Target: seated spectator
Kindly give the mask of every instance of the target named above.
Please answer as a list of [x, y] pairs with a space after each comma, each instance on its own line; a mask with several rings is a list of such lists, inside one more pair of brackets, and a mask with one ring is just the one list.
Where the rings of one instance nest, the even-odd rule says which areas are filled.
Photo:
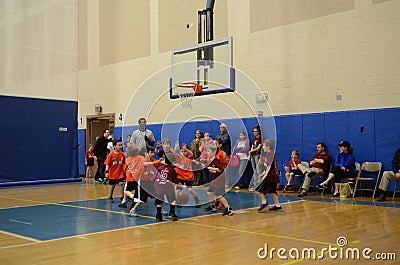
[[379, 195], [377, 201], [385, 201], [386, 199], [386, 191], [388, 187], [389, 182], [393, 180], [396, 181], [400, 181], [400, 147], [395, 153], [393, 158], [392, 161], [392, 171], [386, 171], [383, 173], [381, 181], [379, 187], [377, 191]]
[[283, 191], [293, 190], [295, 189], [295, 185], [291, 185], [291, 183], [295, 175], [300, 175], [303, 173], [298, 169], [298, 165], [302, 162], [298, 159], [300, 154], [298, 150], [293, 150], [291, 153], [291, 159], [287, 167], [288, 170], [285, 175], [287, 182], [287, 183], [284, 188]]
[[354, 178], [357, 176], [355, 164], [355, 158], [353, 154], [354, 150], [349, 141], [343, 141], [338, 144], [339, 148], [339, 151], [337, 155], [336, 162], [331, 172], [326, 180], [317, 186], [318, 188], [323, 189], [327, 188], [327, 185], [333, 178], [335, 183], [335, 189], [332, 197], [340, 197], [339, 189], [340, 187], [341, 179], [348, 178]]
[[298, 169], [304, 174], [305, 174], [305, 178], [300, 192], [298, 195], [299, 197], [306, 196], [309, 189], [311, 183], [311, 179], [316, 177], [323, 178], [329, 171], [332, 160], [331, 156], [326, 151], [326, 144], [322, 142], [318, 143], [316, 148], [318, 153], [313, 156], [310, 161], [310, 169], [301, 164], [298, 165]]

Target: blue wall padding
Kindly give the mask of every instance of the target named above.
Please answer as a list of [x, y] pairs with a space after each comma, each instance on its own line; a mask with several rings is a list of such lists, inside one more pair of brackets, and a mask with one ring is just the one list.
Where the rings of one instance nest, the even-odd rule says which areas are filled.
[[[284, 161], [280, 161], [279, 165], [283, 163], [287, 165], [290, 159], [291, 151], [298, 150], [302, 154], [303, 150], [302, 149], [303, 136], [302, 129], [302, 115], [292, 115], [290, 116], [283, 116], [282, 119], [281, 132], [280, 130], [281, 138], [281, 143], [280, 147], [282, 151]], [[300, 159], [302, 159], [301, 155]]]
[[349, 139], [352, 139], [351, 143], [355, 147], [354, 153], [358, 161], [376, 161], [376, 156], [375, 151], [376, 147], [375, 144], [375, 125], [374, 110], [365, 110], [363, 111], [355, 111], [349, 112]]
[[[400, 146], [400, 112], [400, 108], [395, 108], [391, 109], [381, 109], [375, 110], [375, 134], [376, 154], [377, 160], [382, 162], [384, 170], [391, 170], [391, 162], [395, 152]], [[389, 183], [389, 190], [393, 190], [394, 182]]]
[[303, 115], [303, 128], [302, 126], [303, 140], [302, 138], [303, 144], [301, 159], [303, 161], [309, 161], [312, 156], [316, 153], [316, 144], [320, 142], [325, 142], [325, 121], [323, 113], [317, 113], [315, 114]]
[[349, 112], [329, 112], [323, 114], [325, 118], [325, 142], [327, 145], [327, 150], [332, 156], [335, 160], [338, 149], [337, 144], [343, 140], [350, 140], [349, 137]]
[[[234, 119], [229, 119], [217, 121], [195, 121], [187, 122], [182, 125], [178, 123], [166, 124], [149, 124], [148, 128], [152, 130], [157, 140], [161, 140], [161, 131], [165, 135], [169, 135], [174, 144], [175, 138], [179, 138], [180, 143], [184, 142], [190, 144], [194, 137], [195, 130], [200, 129], [203, 133], [209, 131], [214, 139], [219, 132], [219, 126], [222, 122], [226, 123], [231, 134], [232, 144], [238, 139], [240, 131], [246, 129], [250, 139], [253, 138], [252, 128], [257, 124], [261, 125], [264, 138], [276, 138], [277, 144], [276, 152], [278, 167], [282, 172], [281, 179], [281, 185], [286, 183], [282, 164], [289, 162], [291, 150], [298, 149], [301, 153], [300, 160], [308, 161], [316, 151], [316, 143], [325, 142], [328, 146], [327, 150], [335, 160], [338, 149], [337, 143], [343, 140], [349, 140], [355, 148], [355, 155], [358, 163], [369, 161], [382, 161], [384, 170], [390, 170], [393, 154], [400, 146], [400, 108], [382, 109], [348, 111], [274, 116], [274, 126], [271, 126], [271, 118], [266, 117]], [[116, 127], [114, 136], [119, 138], [122, 132], [124, 138], [134, 130], [138, 126]], [[394, 183], [390, 183], [389, 190], [393, 190]], [[313, 185], [321, 180], [317, 179], [312, 181]], [[252, 174], [251, 170], [246, 170], [246, 174]], [[274, 136], [276, 127], [276, 137]]]
[[79, 173], [81, 176], [85, 176], [86, 174], [85, 159], [86, 149], [85, 151], [86, 143], [86, 129], [79, 129], [78, 132], [78, 141], [79, 145], [78, 154], [79, 159], [78, 161]]
[[[5, 96], [0, 96], [0, 118], [3, 123], [9, 138], [3, 141], [3, 152], [0, 153], [0, 184], [8, 185], [11, 183], [28, 182], [29, 184], [59, 180], [80, 180], [79, 176], [78, 167], [77, 108], [77, 102], [73, 101], [66, 101]], [[59, 131], [59, 128], [67, 128], [67, 131]]]

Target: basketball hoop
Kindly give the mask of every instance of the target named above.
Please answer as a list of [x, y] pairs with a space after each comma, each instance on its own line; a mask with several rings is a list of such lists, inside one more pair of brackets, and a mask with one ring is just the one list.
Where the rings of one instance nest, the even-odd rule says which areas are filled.
[[192, 107], [191, 103], [193, 98], [196, 94], [201, 94], [202, 92], [202, 86], [196, 83], [192, 82], [184, 82], [180, 83], [176, 83], [175, 86], [175, 91], [178, 95], [181, 101], [182, 107], [185, 109], [191, 109]]

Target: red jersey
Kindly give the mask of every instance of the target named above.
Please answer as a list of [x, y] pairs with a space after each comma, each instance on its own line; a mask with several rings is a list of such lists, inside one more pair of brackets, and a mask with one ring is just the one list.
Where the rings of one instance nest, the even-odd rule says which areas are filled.
[[155, 185], [154, 183], [156, 193], [161, 195], [162, 194], [171, 195], [175, 193], [175, 189], [173, 183], [177, 183], [177, 178], [176, 173], [172, 165], [160, 165], [157, 169], [157, 173], [155, 179]]
[[145, 158], [139, 155], [134, 156], [126, 158], [126, 180], [127, 182], [138, 181], [138, 180], [143, 178], [144, 172], [144, 168]]
[[215, 188], [225, 188], [225, 179], [224, 174], [223, 172], [224, 168], [222, 164], [216, 156], [207, 166], [208, 167], [213, 167], [222, 170], [222, 172], [210, 172], [211, 176], [211, 186]]
[[302, 162], [298, 159], [296, 159], [293, 163], [293, 159], [292, 161], [291, 159], [288, 165], [289, 170], [293, 170], [297, 169], [297, 165], [301, 163]]
[[229, 159], [228, 159], [226, 154], [223, 150], [219, 149], [219, 150], [215, 157], [219, 160], [223, 168], [224, 169], [225, 169], [229, 161]]
[[85, 155], [85, 158], [88, 160], [94, 160], [94, 152], [89, 150], [88, 150]]
[[148, 165], [144, 166], [144, 173], [142, 178], [140, 179], [147, 181], [149, 181], [153, 179], [155, 175], [155, 168], [158, 168], [159, 164], [159, 160], [157, 160], [152, 157], [152, 158], [149, 159], [151, 160], [146, 162], [153, 162], [153, 164]]
[[190, 181], [194, 181], [194, 179], [192, 167], [192, 163], [193, 157], [189, 155], [187, 157], [179, 155], [176, 155], [176, 170], [177, 178], [183, 180]]
[[[261, 143], [262, 145], [262, 137], [260, 136], [257, 137], [252, 139], [251, 144], [251, 145], [253, 149], [257, 148]], [[260, 155], [261, 153], [261, 149], [263, 148], [261, 148], [257, 151], [253, 151], [249, 154], [252, 156], [256, 155]]]
[[267, 180], [270, 182], [275, 183], [279, 183], [279, 176], [277, 166], [276, 157], [273, 151], [271, 151], [265, 153], [263, 158], [264, 162], [264, 166], [266, 167], [270, 166], [270, 169], [267, 174], [266, 179]]
[[107, 157], [104, 163], [104, 164], [109, 166], [109, 170], [108, 177], [110, 179], [114, 179], [114, 180], [123, 178], [124, 176], [124, 170], [125, 156], [123, 152], [119, 152], [118, 154], [113, 151]]

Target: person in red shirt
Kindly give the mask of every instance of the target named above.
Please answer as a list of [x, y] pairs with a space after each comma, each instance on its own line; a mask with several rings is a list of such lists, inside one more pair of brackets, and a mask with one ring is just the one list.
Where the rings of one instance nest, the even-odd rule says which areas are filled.
[[175, 189], [174, 184], [178, 184], [176, 173], [174, 169], [173, 164], [175, 161], [175, 155], [172, 153], [165, 153], [162, 160], [160, 161], [160, 165], [158, 166], [154, 181], [154, 186], [156, 195], [156, 199], [155, 203], [157, 208], [156, 219], [158, 221], [162, 221], [162, 207], [165, 196], [170, 205], [169, 217], [174, 221], [178, 220], [178, 217], [175, 212], [176, 199], [175, 198]]
[[285, 175], [286, 179], [287, 179], [287, 183], [284, 188], [283, 191], [293, 190], [295, 189], [295, 185], [291, 185], [291, 183], [295, 175], [301, 175], [302, 173], [298, 168], [297, 166], [302, 162], [298, 159], [300, 154], [298, 150], [293, 150], [291, 153], [291, 159], [287, 167], [289, 169], [288, 170]]
[[302, 172], [305, 176], [301, 191], [298, 195], [300, 197], [306, 196], [310, 186], [312, 178], [322, 178], [328, 173], [329, 173], [332, 161], [332, 158], [330, 154], [326, 152], [326, 144], [323, 142], [319, 142], [316, 147], [318, 153], [313, 155], [310, 161], [310, 169], [301, 164], [297, 166]]
[[259, 164], [259, 160], [261, 152], [262, 146], [262, 142], [261, 129], [259, 125], [258, 125], [253, 128], [254, 137], [251, 142], [251, 149], [249, 150], [249, 154], [248, 159], [251, 163], [253, 171], [253, 176], [249, 184], [249, 191], [254, 191], [254, 189], [260, 182], [259, 176], [261, 175], [262, 171], [262, 165]]
[[[109, 204], [114, 203], [113, 197], [113, 193], [116, 185], [124, 181], [124, 170], [125, 156], [122, 150], [123, 146], [121, 140], [115, 140], [113, 144], [114, 145], [114, 149], [107, 157], [104, 163], [106, 167], [106, 171], [105, 172], [106, 176], [109, 181], [110, 190], [109, 195], [107, 202]], [[121, 192], [122, 196], [120, 197], [124, 197], [123, 190], [121, 187]]]
[[86, 170], [86, 178], [92, 178], [93, 176], [92, 177], [93, 169], [92, 171], [94, 164], [94, 147], [91, 143], [89, 146], [89, 148], [85, 155], [85, 163], [87, 167]]
[[276, 189], [277, 185], [279, 182], [279, 176], [277, 166], [276, 157], [274, 153], [275, 145], [275, 141], [271, 139], [268, 139], [263, 142], [263, 151], [265, 152], [261, 159], [263, 163], [266, 168], [260, 177], [261, 182], [255, 189], [259, 194], [261, 200], [261, 204], [258, 210], [260, 213], [265, 211], [268, 205], [266, 198], [267, 193], [271, 194], [275, 204], [274, 206], [269, 208], [269, 211], [282, 211], [282, 207], [280, 205]]
[[[187, 186], [188, 190], [192, 195], [194, 199], [196, 207], [196, 208], [200, 208], [201, 207], [201, 203], [195, 191], [192, 187], [194, 180], [192, 165], [193, 158], [192, 153], [188, 148], [188, 147], [185, 143], [180, 146], [180, 156], [178, 153], [176, 156], [176, 163], [175, 163], [178, 182], [179, 184], [183, 186], [183, 185]], [[177, 189], [181, 189], [178, 186]]]
[[139, 148], [133, 144], [129, 144], [125, 149], [126, 158], [125, 163], [125, 171], [126, 181], [124, 189], [124, 197], [119, 206], [120, 207], [126, 208], [128, 199], [134, 200], [134, 196], [137, 192], [138, 181], [144, 172], [144, 168], [145, 158], [139, 155]]
[[211, 183], [209, 188], [207, 194], [210, 200], [210, 205], [204, 210], [213, 212], [217, 211], [216, 206], [216, 200], [219, 199], [222, 204], [225, 208], [223, 215], [230, 216], [234, 214], [234, 213], [227, 200], [224, 196], [225, 192], [225, 185], [224, 168], [221, 162], [216, 156], [218, 148], [215, 144], [212, 144], [207, 147], [208, 160], [209, 162], [206, 167], [209, 172], [210, 172], [211, 176]]

